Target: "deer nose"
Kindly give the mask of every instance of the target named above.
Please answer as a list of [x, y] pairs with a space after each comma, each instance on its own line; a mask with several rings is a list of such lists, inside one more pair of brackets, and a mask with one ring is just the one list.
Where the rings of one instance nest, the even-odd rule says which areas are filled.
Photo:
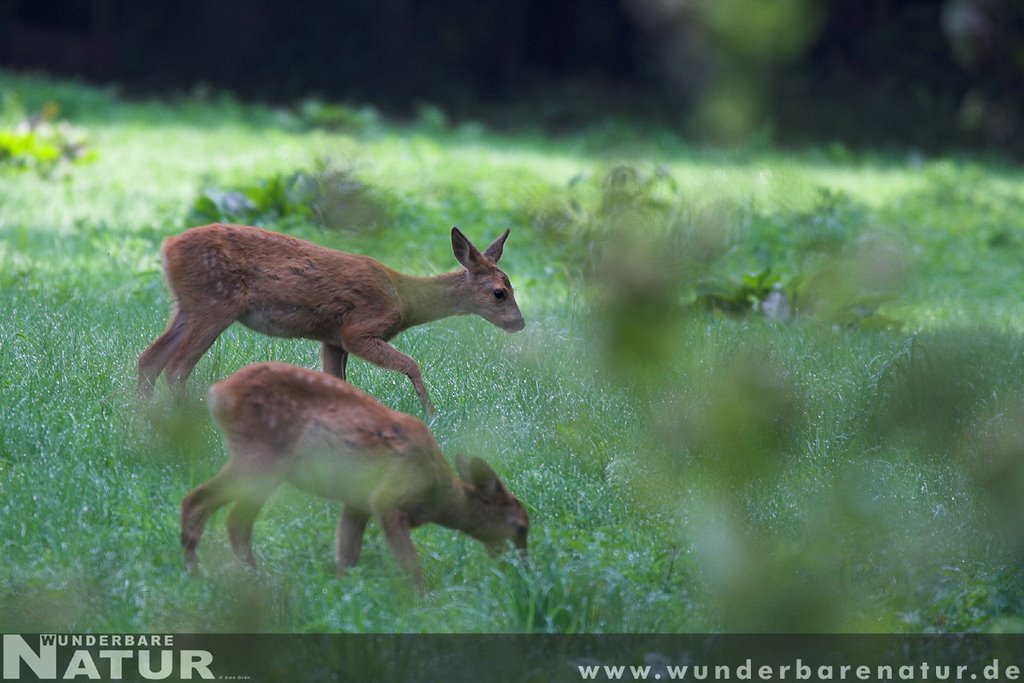
[[516, 332], [520, 331], [525, 328], [525, 320], [520, 316], [518, 319], [503, 325], [503, 329], [509, 332]]

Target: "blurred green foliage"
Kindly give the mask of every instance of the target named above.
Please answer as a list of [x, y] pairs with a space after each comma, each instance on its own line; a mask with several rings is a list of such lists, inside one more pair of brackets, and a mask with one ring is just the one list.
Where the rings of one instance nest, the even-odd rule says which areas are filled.
[[305, 126], [311, 128], [319, 128], [331, 131], [344, 132], [352, 134], [363, 134], [372, 130], [379, 125], [379, 114], [372, 106], [354, 107], [325, 101], [315, 98], [309, 98], [304, 100], [299, 104], [297, 113], [299, 121]]
[[643, 331], [658, 324], [667, 311], [693, 309], [733, 315], [761, 313], [773, 319], [788, 320], [791, 316], [808, 315], [826, 323], [841, 326], [900, 327], [898, 322], [878, 310], [897, 299], [905, 266], [902, 246], [895, 236], [866, 227], [868, 210], [842, 193], [820, 187], [812, 207], [799, 211], [765, 210], [748, 203], [719, 200], [711, 202], [681, 192], [671, 173], [662, 166], [649, 173], [622, 163], [609, 170], [597, 188], [593, 180], [574, 179], [570, 184], [572, 213], [562, 215], [559, 231], [593, 242], [589, 274], [613, 321], [612, 339], [631, 326], [636, 329], [623, 344], [652, 338]]
[[289, 174], [279, 173], [236, 189], [225, 190], [207, 189], [200, 193], [186, 219], [188, 226], [217, 222], [230, 222], [260, 225], [277, 225], [313, 223], [325, 228], [353, 230], [377, 230], [388, 221], [389, 210], [384, 194], [358, 179], [353, 171], [334, 167], [322, 162], [316, 172], [296, 171]]
[[46, 177], [72, 163], [95, 160], [95, 151], [91, 149], [84, 131], [65, 120], [55, 120], [61, 109], [55, 102], [48, 102], [36, 113], [28, 116], [16, 92], [3, 90], [0, 94], [0, 170], [33, 171]]

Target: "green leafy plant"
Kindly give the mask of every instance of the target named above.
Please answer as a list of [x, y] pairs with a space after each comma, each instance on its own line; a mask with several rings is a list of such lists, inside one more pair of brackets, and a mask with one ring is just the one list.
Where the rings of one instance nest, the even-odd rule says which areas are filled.
[[371, 106], [354, 107], [342, 104], [329, 103], [316, 98], [309, 98], [302, 101], [297, 108], [297, 115], [299, 120], [305, 127], [356, 134], [365, 133], [379, 126], [380, 118], [376, 109]]
[[382, 193], [359, 179], [351, 170], [333, 168], [323, 163], [318, 170], [311, 172], [300, 170], [287, 174], [279, 173], [236, 188], [227, 189], [209, 188], [202, 191], [193, 204], [187, 219], [189, 224], [217, 222], [237, 222], [263, 225], [292, 222], [309, 223], [332, 229], [374, 229], [386, 220], [388, 209]]
[[[60, 167], [73, 163], [89, 161], [95, 158], [95, 151], [90, 151], [85, 132], [66, 121], [54, 121], [59, 112], [59, 106], [50, 102], [34, 115], [24, 118], [12, 126], [0, 129], [0, 169], [35, 171], [42, 175], [49, 175]], [[6, 109], [16, 108], [8, 101]]]
[[595, 274], [602, 278], [612, 277], [619, 299], [624, 291], [635, 295], [616, 315], [621, 319], [654, 300], [672, 299], [674, 306], [737, 316], [761, 313], [773, 318], [788, 319], [797, 313], [842, 326], [894, 327], [899, 323], [881, 314], [878, 308], [894, 300], [900, 265], [885, 240], [865, 233], [866, 209], [843, 194], [822, 187], [812, 208], [794, 212], [764, 212], [749, 204], [722, 202], [701, 204], [684, 197], [670, 171], [660, 166], [650, 172], [622, 163], [612, 168], [598, 185], [575, 178], [570, 184], [571, 208], [558, 214], [563, 226], [575, 217], [578, 232], [604, 245], [595, 259]]
[[291, 174], [276, 174], [241, 187], [227, 190], [213, 188], [202, 191], [192, 206], [188, 220], [193, 224], [223, 221], [265, 224], [272, 223], [287, 217], [309, 220], [313, 218], [313, 202], [315, 178], [307, 173], [299, 171]]

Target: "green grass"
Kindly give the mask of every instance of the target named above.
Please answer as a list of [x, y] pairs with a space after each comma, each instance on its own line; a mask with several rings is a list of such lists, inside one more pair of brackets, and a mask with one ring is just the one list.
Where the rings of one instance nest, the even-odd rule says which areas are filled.
[[[1024, 588], [1019, 571], [1024, 511], [1024, 318], [1020, 302], [1024, 193], [1021, 172], [996, 160], [804, 151], [749, 150], [726, 153], [689, 147], [670, 132], [614, 123], [555, 140], [466, 126], [402, 125], [374, 119], [353, 134], [309, 129], [292, 114], [226, 100], [127, 102], [109, 91], [5, 72], [0, 85], [28, 113], [51, 101], [86, 134], [96, 159], [51, 176], [0, 168], [0, 622], [6, 631], [414, 631], [1017, 630], [1024, 627]], [[473, 540], [433, 526], [413, 532], [431, 593], [414, 596], [372, 524], [360, 566], [340, 582], [332, 572], [336, 505], [282, 489], [255, 525], [258, 573], [242, 568], [228, 551], [222, 513], [214, 517], [201, 544], [202, 577], [186, 577], [178, 541], [178, 507], [184, 494], [218, 469], [225, 455], [200, 399], [206, 386], [249, 362], [276, 358], [313, 368], [318, 362], [315, 343], [265, 338], [238, 326], [229, 329], [197, 366], [188, 403], [177, 406], [162, 389], [151, 407], [140, 406], [133, 391], [137, 355], [163, 330], [171, 307], [157, 258], [161, 239], [182, 230], [201, 191], [252, 186], [277, 174], [313, 169], [324, 159], [374, 190], [388, 221], [356, 230], [324, 230], [288, 215], [266, 224], [321, 243], [369, 255], [406, 272], [429, 273], [454, 268], [447, 231], [454, 223], [480, 245], [511, 227], [503, 261], [529, 325], [511, 336], [476, 318], [449, 319], [405, 332], [395, 344], [418, 360], [440, 417], [431, 426], [449, 458], [459, 451], [488, 458], [531, 514], [530, 568], [490, 558]], [[702, 281], [724, 282], [734, 295], [742, 274], [765, 269], [786, 284], [802, 314], [787, 324], [699, 305]], [[350, 379], [388, 405], [419, 416], [419, 404], [407, 379], [353, 360]], [[619, 204], [612, 179], [624, 163], [641, 179]], [[876, 315], [843, 317], [836, 311], [880, 292]]]

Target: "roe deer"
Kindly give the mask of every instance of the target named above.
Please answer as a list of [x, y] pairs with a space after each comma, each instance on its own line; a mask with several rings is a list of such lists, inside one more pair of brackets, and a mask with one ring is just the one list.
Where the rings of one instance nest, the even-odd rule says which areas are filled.
[[309, 338], [321, 342], [322, 370], [345, 380], [348, 353], [409, 376], [428, 417], [434, 414], [417, 362], [387, 342], [404, 329], [449, 316], [474, 313], [509, 332], [521, 330], [525, 324], [507, 275], [497, 267], [509, 229], [482, 253], [454, 226], [451, 232], [453, 251], [463, 270], [423, 278], [402, 274], [369, 257], [347, 253], [255, 227], [220, 224], [192, 228], [164, 241], [161, 251], [166, 278], [176, 300], [176, 308], [164, 333], [141, 354], [138, 363], [138, 385], [143, 397], [149, 396], [160, 373], [166, 369], [169, 384], [181, 391], [196, 364], [221, 333], [236, 320], [250, 328], [272, 336]]
[[209, 388], [209, 410], [224, 433], [230, 461], [211, 479], [188, 493], [181, 504], [181, 537], [187, 569], [198, 571], [196, 552], [206, 522], [214, 511], [235, 500], [227, 519], [228, 536], [234, 553], [250, 566], [256, 566], [251, 546], [253, 522], [269, 496], [284, 480], [307, 492], [343, 502], [336, 538], [337, 575], [358, 562], [364, 530], [371, 514], [377, 519], [396, 558], [420, 589], [425, 586], [409, 531], [422, 524], [434, 523], [464, 532], [483, 542], [494, 555], [510, 540], [525, 556], [528, 528], [528, 513], [481, 458], [456, 458], [456, 475], [425, 424], [412, 416], [391, 410], [347, 382], [326, 374], [273, 361], [247, 366]]

